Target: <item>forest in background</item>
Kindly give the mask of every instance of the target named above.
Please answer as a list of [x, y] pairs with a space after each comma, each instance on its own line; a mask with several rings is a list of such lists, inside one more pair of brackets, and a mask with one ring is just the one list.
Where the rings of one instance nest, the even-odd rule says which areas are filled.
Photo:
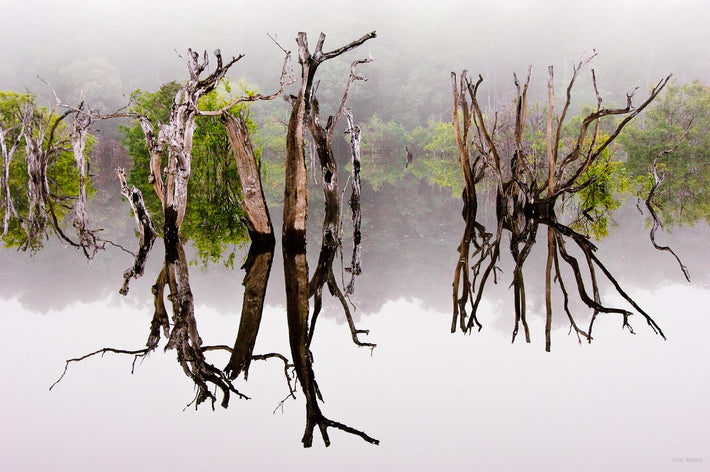
[[[47, 81], [64, 101], [77, 103], [81, 98], [107, 112], [129, 104], [129, 97], [146, 99], [184, 81], [183, 46], [217, 48], [246, 54], [230, 74], [231, 87], [267, 93], [278, 79], [281, 53], [267, 33], [292, 50], [293, 42], [285, 31], [300, 18], [305, 29], [337, 24], [328, 41], [336, 41], [371, 24], [379, 27], [378, 38], [367, 45], [367, 53], [375, 60], [361, 69], [368, 82], [356, 84], [350, 96], [356, 119], [362, 128], [363, 180], [373, 208], [397, 189], [417, 189], [423, 184], [445, 189], [436, 193], [459, 199], [463, 187], [451, 121], [449, 73], [465, 67], [484, 77], [481, 96], [488, 113], [510, 113], [514, 102], [513, 71], [522, 74], [532, 64], [531, 102], [544, 100], [544, 71], [549, 62], [555, 65], [557, 86], [560, 90], [571, 75], [573, 63], [595, 48], [598, 54], [591, 65], [597, 72], [600, 93], [607, 104], [617, 104], [638, 85], [639, 95], [667, 73], [674, 73], [674, 81], [646, 118], [642, 116], [611, 151], [600, 184], [587, 193], [585, 208], [599, 224], [584, 227], [587, 233], [602, 238], [613, 221], [609, 214], [627, 197], [649, 188], [649, 163], [664, 146], [669, 147], [685, 133], [686, 140], [662, 166], [669, 177], [661, 206], [669, 226], [708, 218], [705, 188], [707, 109], [706, 64], [692, 59], [708, 49], [701, 26], [701, 2], [688, 1], [649, 6], [633, 1], [604, 5], [571, 5], [561, 2], [450, 3], [436, 7], [405, 7], [397, 1], [380, 4], [358, 3], [361, 16], [336, 8], [326, 11], [316, 2], [274, 8], [242, 2], [217, 2], [199, 11], [180, 1], [169, 8], [150, 4], [140, 13], [124, 3], [100, 1], [64, 5], [75, 13], [62, 25], [51, 23], [51, 6], [45, 6], [41, 15], [28, 16], [25, 6], [8, 6], [8, 11], [36, 33], [21, 47], [4, 49], [3, 88], [36, 93], [38, 103], [51, 104], [51, 90], [35, 76]], [[132, 166], [133, 183], [146, 187], [145, 170], [131, 164], [141, 161], [140, 139], [131, 134], [130, 122], [99, 122], [92, 154], [94, 202], [109, 203], [114, 197], [113, 166]], [[282, 193], [287, 104], [279, 101], [254, 105], [249, 112], [254, 140], [261, 159], [267, 200], [278, 208]], [[217, 183], [214, 177], [234, 175], [232, 169], [201, 173], [198, 164], [191, 185], [204, 185], [208, 192], [190, 192], [211, 199], [211, 211], [227, 244], [245, 241], [245, 229], [220, 217], [220, 202], [233, 202], [236, 189]], [[326, 109], [336, 103], [349, 65], [348, 58], [337, 58], [321, 67], [322, 83], [318, 93]], [[191, 224], [204, 232], [200, 243], [199, 230], [192, 235], [203, 260], [219, 260], [223, 249], [209, 234], [212, 229], [194, 217]], [[573, 99], [572, 113], [580, 114], [595, 101], [588, 68], [580, 75]], [[198, 128], [197, 143], [217, 143], [207, 117]], [[213, 165], [221, 149], [207, 144], [195, 150]], [[335, 157], [347, 156], [347, 136], [334, 139]], [[224, 100], [230, 95], [224, 86], [216, 93], [210, 100]], [[524, 16], [525, 28], [511, 28], [512, 20]], [[172, 25], [168, 30], [149, 19], [156, 16]], [[543, 105], [537, 105], [538, 119], [544, 119]], [[193, 209], [209, 202], [192, 200]], [[239, 216], [237, 208], [222, 213]], [[190, 217], [184, 229], [189, 232]]]

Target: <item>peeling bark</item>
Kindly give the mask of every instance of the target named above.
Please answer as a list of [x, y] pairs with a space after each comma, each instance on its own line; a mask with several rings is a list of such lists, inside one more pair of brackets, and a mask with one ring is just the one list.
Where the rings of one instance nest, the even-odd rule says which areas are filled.
[[[222, 79], [233, 64], [244, 56], [241, 55], [224, 64], [219, 49], [214, 52], [217, 62], [215, 69], [208, 77], [201, 77], [209, 65], [209, 58], [206, 51], [201, 59], [197, 52], [188, 49], [187, 66], [190, 78], [177, 93], [171, 107], [168, 123], [159, 124], [157, 135], [153, 124], [145, 117], [139, 117], [151, 159], [150, 167], [151, 171], [149, 179], [162, 203], [165, 213], [174, 219], [174, 226], [179, 230], [185, 215], [187, 200], [187, 189], [191, 168], [191, 156], [193, 136], [196, 128], [195, 118], [199, 114], [198, 103], [200, 98], [213, 90]], [[165, 168], [165, 180], [163, 180], [162, 161], [163, 151], [167, 151], [167, 164]]]
[[[3, 230], [0, 240], [7, 235], [10, 219], [13, 217], [19, 219], [18, 213], [14, 206], [10, 188], [9, 175], [10, 165], [14, 154], [21, 141], [24, 131], [24, 121], [15, 127], [3, 128], [0, 123], [0, 151], [2, 152], [3, 164], [3, 172], [1, 184], [3, 189], [4, 203]], [[15, 131], [16, 135], [11, 141], [9, 149], [7, 139], [13, 137], [9, 134]]]
[[242, 199], [241, 204], [245, 214], [247, 226], [252, 242], [262, 244], [274, 244], [274, 238], [273, 229], [261, 182], [261, 178], [258, 164], [256, 160], [246, 124], [241, 116], [236, 117], [230, 113], [221, 114], [221, 120], [226, 128], [240, 178], [241, 184]]

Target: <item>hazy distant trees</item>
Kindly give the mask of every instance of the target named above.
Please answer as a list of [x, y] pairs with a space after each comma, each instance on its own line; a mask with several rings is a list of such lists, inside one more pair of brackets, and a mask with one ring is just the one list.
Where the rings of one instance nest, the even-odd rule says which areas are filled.
[[652, 166], [655, 160], [655, 171], [659, 184], [652, 200], [665, 227], [669, 229], [676, 225], [690, 225], [700, 220], [710, 221], [710, 89], [696, 82], [691, 84], [669, 84], [665, 93], [648, 111], [642, 119], [625, 130], [620, 139], [628, 158], [625, 164], [630, 176], [639, 186], [638, 195], [645, 200], [655, 183]]

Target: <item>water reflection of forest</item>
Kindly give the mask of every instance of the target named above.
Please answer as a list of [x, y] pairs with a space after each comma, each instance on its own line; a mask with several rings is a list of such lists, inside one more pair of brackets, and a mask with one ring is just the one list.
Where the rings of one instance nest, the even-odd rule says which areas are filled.
[[[164, 350], [175, 350], [179, 366], [196, 387], [193, 403], [228, 406], [231, 398], [245, 398], [235, 381], [241, 376], [246, 380], [252, 360], [274, 359], [284, 363], [285, 380], [292, 397], [298, 384], [305, 399], [306, 421], [302, 444], [311, 447], [315, 430], [329, 446], [328, 428], [344, 431], [375, 445], [380, 442], [363, 431], [326, 417], [320, 407], [323, 397], [316, 381], [311, 343], [318, 332], [318, 319], [330, 316], [347, 323], [354, 346], [375, 348], [361, 324], [392, 299], [412, 298], [437, 311], [451, 311], [452, 270], [454, 266], [452, 331], [472, 332], [493, 320], [495, 327], [508, 330], [514, 319], [513, 340], [520, 329], [529, 343], [527, 316], [541, 316], [546, 305], [546, 348], [550, 350], [551, 304], [562, 305], [579, 339], [591, 340], [593, 319], [600, 313], [622, 315], [622, 326], [633, 332], [628, 319], [633, 312], [602, 303], [602, 292], [614, 289], [657, 334], [664, 335], [650, 315], [619, 287], [618, 279], [651, 286], [664, 283], [669, 270], [660, 261], [655, 269], [645, 262], [662, 256], [640, 249], [638, 232], [626, 230], [605, 242], [604, 266], [595, 255], [598, 246], [574, 224], [585, 218], [599, 221], [613, 210], [588, 194], [575, 209], [568, 202], [597, 184], [611, 167], [606, 148], [626, 124], [658, 95], [669, 79], [661, 80], [640, 107], [633, 108], [629, 93], [626, 108], [604, 108], [593, 77], [598, 106], [571, 122], [580, 129], [578, 136], [562, 127], [570, 96], [553, 132], [551, 91], [547, 121], [548, 148], [544, 159], [526, 133], [527, 81], [522, 90], [516, 76], [517, 106], [498, 128], [498, 116], [485, 119], [476, 96], [482, 77], [474, 84], [464, 70], [459, 89], [453, 73], [453, 116], [460, 166], [466, 184], [462, 203], [445, 190], [407, 173], [395, 183], [376, 179], [360, 184], [360, 129], [346, 105], [350, 86], [361, 78], [355, 70], [371, 58], [352, 62], [340, 106], [329, 118], [321, 117], [315, 73], [318, 66], [376, 37], [374, 31], [341, 48], [323, 53], [324, 34], [311, 54], [304, 32], [297, 37], [301, 82], [297, 93], [285, 97], [291, 109], [286, 129], [283, 204], [269, 207], [262, 181], [262, 167], [251, 141], [250, 116], [243, 103], [272, 100], [294, 81], [286, 71], [290, 53], [286, 52], [279, 90], [270, 96], [248, 93], [231, 101], [211, 101], [205, 110], [196, 105], [221, 84], [228, 68], [242, 56], [226, 61], [215, 51], [216, 67], [206, 78], [209, 55], [188, 51], [189, 81], [160, 90], [173, 100], [162, 119], [133, 110], [111, 116], [57, 102], [68, 109], [62, 116], [23, 104], [16, 144], [24, 138], [28, 200], [10, 198], [17, 180], [10, 179], [10, 153], [5, 153], [5, 217], [3, 234], [8, 244], [33, 253], [36, 263], [28, 271], [20, 255], [2, 254], [9, 272], [23, 274], [2, 287], [8, 297], [20, 295], [27, 304], [40, 303], [43, 309], [109, 293], [134, 294], [154, 311], [144, 349], [104, 348], [67, 361], [66, 365], [108, 352], [143, 358], [164, 344]], [[132, 179], [144, 171], [150, 197], [128, 183], [123, 169], [117, 169], [121, 192], [130, 206], [135, 219], [115, 217], [118, 199], [98, 199], [90, 205], [89, 194], [111, 195], [107, 181], [90, 183], [84, 152], [90, 121], [116, 117], [134, 119], [134, 131], [144, 139], [145, 162], [134, 161]], [[215, 305], [222, 301], [227, 312], [242, 311], [234, 344], [205, 345], [199, 333], [196, 312], [201, 303]], [[191, 174], [191, 153], [198, 115], [226, 136], [214, 157], [233, 156], [236, 168], [221, 165]], [[285, 305], [290, 354], [253, 352], [265, 304]], [[346, 119], [351, 158], [348, 173], [335, 157], [333, 138], [339, 118]], [[575, 325], [572, 312], [591, 310], [587, 332]], [[210, 363], [210, 351], [228, 351], [230, 358], [225, 367]], [[562, 281], [566, 277], [575, 278], [579, 300], [570, 299]], [[97, 211], [112, 233], [89, 223], [88, 210]], [[644, 216], [631, 216], [628, 204], [615, 218], [644, 222]], [[400, 168], [413, 165], [415, 153], [406, 146]], [[60, 246], [73, 246], [91, 261], [89, 269], [70, 251]], [[312, 176], [307, 172], [305, 135], [310, 136], [310, 170], [321, 169]], [[552, 262], [561, 293], [550, 295]], [[536, 239], [542, 227], [548, 235], [547, 255]], [[351, 225], [344, 229], [345, 202], [352, 212]], [[617, 124], [600, 121], [607, 115], [627, 117]], [[60, 169], [74, 158], [78, 175]], [[576, 259], [565, 248], [565, 241], [583, 254]], [[595, 266], [609, 283], [597, 285]], [[631, 275], [640, 265], [647, 281]], [[346, 201], [346, 185], [339, 185], [346, 177], [352, 193]], [[206, 267], [189, 267], [192, 256]], [[542, 115], [530, 123], [542, 130]], [[275, 235], [273, 222], [282, 229], [280, 239]], [[605, 196], [610, 190], [602, 185], [597, 191]], [[62, 120], [72, 115], [71, 130]], [[466, 136], [473, 123], [475, 139]], [[193, 256], [186, 253], [185, 244], [191, 244]], [[500, 257], [507, 249], [513, 261]], [[232, 295], [241, 282], [241, 296]], [[271, 271], [276, 262], [284, 271]], [[50, 232], [59, 239], [45, 241]], [[697, 229], [688, 236], [703, 237]], [[654, 159], [653, 176], [659, 181]], [[570, 89], [579, 68], [575, 66]]]

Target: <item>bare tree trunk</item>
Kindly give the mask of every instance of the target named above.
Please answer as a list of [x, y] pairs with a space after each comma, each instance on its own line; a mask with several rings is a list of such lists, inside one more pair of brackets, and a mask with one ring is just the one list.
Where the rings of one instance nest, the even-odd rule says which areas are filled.
[[[373, 32], [345, 46], [327, 53], [321, 51], [326, 37], [321, 33], [313, 54], [309, 51], [306, 33], [299, 33], [296, 40], [299, 48], [299, 62], [301, 66], [301, 86], [297, 96], [291, 99], [292, 110], [287, 135], [283, 231], [284, 272], [286, 281], [287, 313], [291, 351], [297, 376], [306, 398], [306, 427], [302, 441], [305, 448], [312, 445], [314, 429], [317, 425], [326, 446], [331, 443], [326, 428], [333, 427], [358, 435], [369, 442], [377, 444], [376, 440], [359, 431], [326, 418], [321, 411], [318, 402], [320, 395], [315, 379], [312, 366], [312, 358], [309, 347], [309, 298], [308, 267], [306, 259], [307, 177], [304, 150], [304, 125], [307, 118], [311, 116], [313, 82], [317, 68], [324, 61], [338, 56], [375, 36]], [[310, 121], [316, 132], [314, 138], [324, 172], [323, 181], [326, 186], [332, 184], [337, 174], [328, 167], [328, 155], [332, 158], [328, 140], [321, 132], [325, 129]], [[332, 199], [326, 205], [327, 216], [323, 228], [329, 228], [333, 220], [332, 214], [338, 215], [339, 208], [332, 208]], [[318, 117], [317, 101], [313, 116]]]
[[273, 228], [264, 195], [259, 168], [253, 149], [246, 124], [241, 116], [236, 117], [230, 113], [226, 112], [221, 115], [221, 121], [225, 125], [237, 167], [241, 183], [242, 200], [241, 204], [246, 217], [247, 227], [253, 244], [255, 243], [269, 245], [273, 248], [274, 240]]
[[360, 148], [360, 127], [354, 123], [352, 113], [348, 108], [345, 112], [348, 125], [347, 132], [350, 136], [351, 154], [351, 159], [352, 193], [350, 199], [350, 205], [352, 214], [353, 236], [353, 249], [350, 266], [347, 270], [351, 273], [350, 281], [345, 290], [345, 294], [352, 294], [354, 290], [355, 277], [361, 274], [361, 223], [362, 219], [361, 210], [361, 190], [360, 171], [361, 167]]
[[10, 165], [15, 151], [20, 142], [24, 132], [24, 120], [18, 126], [17, 137], [13, 141], [10, 147], [8, 148], [6, 140], [9, 136], [8, 135], [12, 128], [5, 129], [0, 125], [0, 151], [2, 152], [3, 164], [2, 184], [4, 199], [3, 231], [0, 239], [4, 238], [7, 234], [11, 217], [18, 218], [18, 213], [14, 206], [10, 188]]
[[[150, 165], [151, 173], [149, 179], [162, 203], [166, 219], [166, 228], [178, 231], [184, 218], [187, 202], [187, 187], [191, 170], [191, 154], [193, 138], [196, 127], [195, 118], [199, 115], [198, 104], [200, 98], [214, 89], [234, 63], [244, 56], [240, 55], [224, 64], [219, 49], [214, 52], [217, 62], [215, 69], [209, 76], [202, 78], [202, 73], [209, 67], [209, 59], [206, 51], [201, 61], [198, 53], [189, 49], [188, 54], [187, 65], [190, 77], [184, 86], [177, 92], [172, 104], [168, 123], [161, 124], [156, 137], [154, 125], [145, 117], [139, 117], [151, 159]], [[162, 177], [162, 163], [163, 151], [167, 151], [167, 160], [165, 182]]]
[[[631, 330], [628, 320], [631, 312], [621, 308], [608, 307], [601, 303], [594, 268], [599, 267], [621, 296], [642, 314], [654, 331], [663, 336], [659, 327], [621, 288], [617, 282], [593, 254], [594, 247], [585, 237], [558, 223], [555, 214], [555, 202], [564, 193], [575, 193], [590, 184], [590, 180], [581, 183], [581, 176], [598, 161], [602, 153], [613, 141], [628, 122], [636, 116], [658, 95], [669, 79], [660, 80], [640, 107], [633, 107], [631, 101], [633, 93], [627, 95], [627, 107], [614, 109], [603, 108], [593, 69], [592, 82], [597, 99], [597, 109], [583, 119], [575, 141], [565, 156], [560, 152], [562, 129], [571, 101], [571, 90], [581, 67], [591, 60], [593, 56], [574, 65], [574, 73], [567, 88], [567, 97], [560, 118], [554, 115], [553, 67], [548, 68], [548, 104], [545, 130], [546, 152], [543, 161], [548, 170], [544, 178], [533, 173], [539, 158], [529, 150], [534, 147], [525, 135], [527, 108], [527, 91], [530, 79], [530, 69], [523, 89], [514, 74], [518, 97], [514, 114], [515, 131], [510, 142], [500, 142], [497, 113], [490, 119], [486, 118], [476, 97], [482, 77], [473, 84], [464, 70], [458, 84], [452, 72], [452, 87], [454, 94], [453, 122], [466, 188], [464, 195], [464, 215], [467, 220], [466, 229], [459, 250], [459, 259], [454, 277], [454, 314], [451, 331], [456, 331], [457, 318], [464, 332], [479, 324], [474, 315], [489, 273], [494, 272], [503, 228], [510, 232], [510, 251], [515, 263], [512, 286], [514, 291], [515, 315], [514, 340], [521, 322], [526, 332], [526, 340], [530, 341], [526, 320], [526, 306], [523, 267], [533, 243], [539, 222], [548, 225], [548, 238], [545, 283], [546, 322], [545, 327], [546, 351], [551, 349], [553, 267], [564, 298], [564, 309], [580, 341], [583, 336], [591, 341], [591, 329], [597, 313], [614, 313], [623, 315], [623, 326]], [[476, 173], [469, 163], [470, 141], [496, 182], [496, 212], [498, 227], [495, 240], [491, 243], [485, 237], [479, 246], [473, 233], [476, 223], [469, 222], [468, 218], [475, 218], [475, 191]], [[558, 255], [573, 270], [579, 298], [594, 312], [588, 334], [578, 328], [569, 310], [568, 293], [563, 282]], [[466, 301], [472, 298], [473, 285], [468, 278], [469, 244], [475, 244], [480, 258], [471, 266], [475, 279], [489, 254], [492, 258], [482, 274], [468, 323], [464, 324]], [[572, 239], [584, 253], [591, 278], [592, 299], [587, 292], [589, 287], [582, 276], [579, 262], [565, 251], [564, 239]], [[600, 119], [607, 116], [622, 116], [612, 133], [599, 142]], [[474, 127], [473, 139], [467, 138], [471, 123]], [[501, 154], [501, 149], [511, 153], [507, 156]], [[485, 235], [485, 228], [478, 233]]]

